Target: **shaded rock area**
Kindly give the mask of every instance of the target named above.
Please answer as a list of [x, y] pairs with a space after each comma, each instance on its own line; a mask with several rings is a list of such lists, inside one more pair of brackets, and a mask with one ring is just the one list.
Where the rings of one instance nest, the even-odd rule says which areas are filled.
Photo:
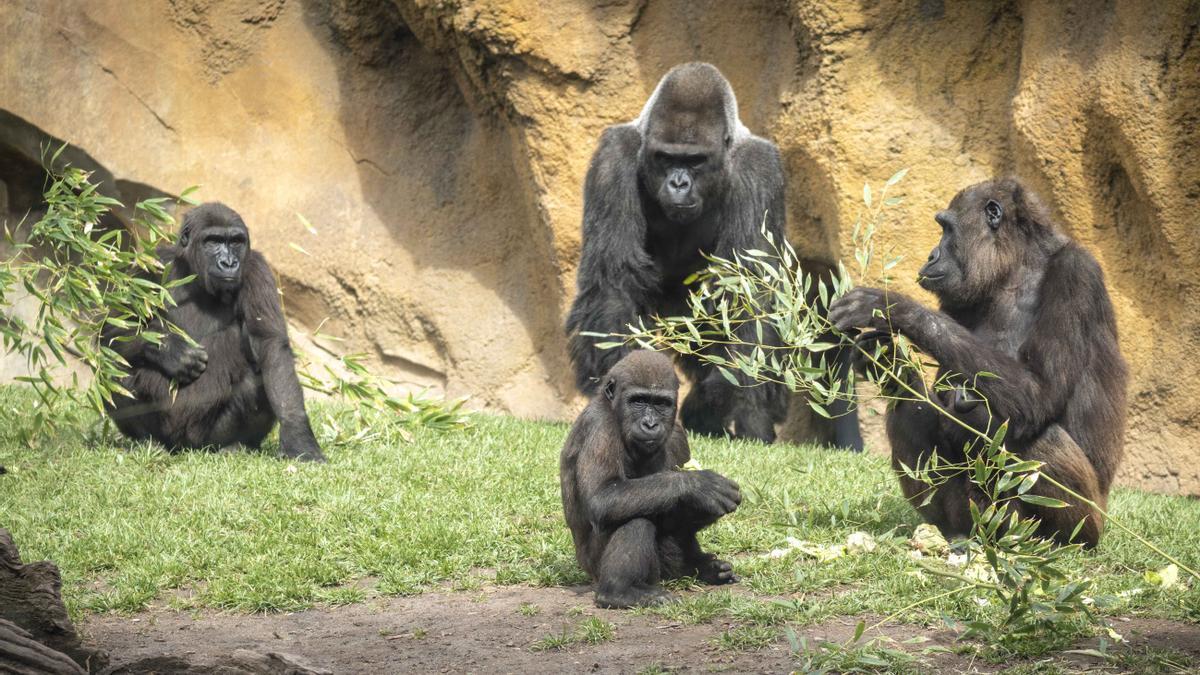
[[81, 673], [100, 669], [108, 663], [106, 652], [83, 646], [61, 600], [61, 578], [57, 566], [50, 562], [22, 563], [19, 553], [8, 531], [0, 528], [0, 670], [20, 674], [53, 673]]
[[262, 653], [241, 649], [234, 651], [229, 657], [198, 659], [179, 656], [164, 656], [143, 658], [105, 670], [103, 675], [304, 675], [329, 675], [334, 671], [312, 667], [297, 657], [276, 652]]
[[[1113, 292], [1125, 352], [1131, 364], [1131, 414], [1122, 484], [1200, 495], [1200, 271], [1200, 39], [1200, 1], [1170, 0], [1147, 12], [1141, 4], [1093, 1], [954, 3], [937, 0], [634, 0], [602, 3], [577, 0], [174, 0], [164, 3], [10, 0], [0, 5], [0, 110], [86, 152], [121, 181], [173, 193], [200, 182], [202, 199], [222, 199], [243, 214], [281, 278], [287, 311], [301, 333], [329, 319], [322, 330], [347, 341], [313, 340], [315, 349], [366, 351], [380, 371], [407, 384], [472, 397], [475, 405], [528, 418], [566, 419], [577, 409], [561, 325], [575, 287], [583, 175], [601, 129], [634, 117], [660, 76], [677, 61], [713, 61], [732, 81], [748, 126], [779, 143], [789, 174], [790, 237], [807, 257], [827, 264], [848, 256], [863, 186], [909, 166], [904, 202], [878, 238], [877, 251], [906, 256], [895, 271], [901, 289], [930, 300], [914, 283], [916, 269], [940, 234], [931, 217], [961, 187], [996, 174], [1018, 173], [1044, 197], [1058, 221], [1100, 259]], [[0, 163], [0, 197], [18, 212], [25, 184]], [[802, 411], [786, 435], [812, 437]], [[887, 449], [877, 419], [869, 436], [876, 451]], [[319, 233], [309, 234], [296, 214], [313, 222]]]

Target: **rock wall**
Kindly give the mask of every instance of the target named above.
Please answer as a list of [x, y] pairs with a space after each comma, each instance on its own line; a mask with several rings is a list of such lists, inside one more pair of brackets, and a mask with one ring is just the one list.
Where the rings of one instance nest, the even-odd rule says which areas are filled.
[[[1200, 294], [1200, 235], [1200, 1], [1161, 2], [1151, 12], [1138, 2], [1011, 2], [738, 0], [172, 0], [165, 2], [0, 0], [0, 110], [86, 151], [122, 184], [174, 192], [201, 182], [201, 198], [222, 200], [240, 211], [282, 278], [287, 309], [300, 333], [320, 325], [346, 342], [313, 341], [329, 351], [367, 351], [382, 371], [404, 382], [472, 396], [476, 405], [533, 418], [566, 418], [576, 407], [561, 328], [578, 262], [582, 180], [597, 134], [607, 125], [633, 118], [662, 73], [676, 62], [700, 59], [716, 63], [734, 84], [747, 125], [780, 144], [789, 172], [790, 233], [808, 256], [830, 262], [847, 253], [864, 181], [879, 182], [901, 167], [910, 167], [897, 217], [879, 237], [883, 248], [907, 255], [897, 270], [904, 288], [927, 299], [909, 280], [939, 235], [931, 216], [962, 186], [999, 173], [1017, 173], [1038, 189], [1062, 224], [1100, 258], [1113, 290], [1124, 348], [1133, 372], [1125, 484], [1200, 495]], [[28, 172], [9, 170], [13, 143], [0, 131], [0, 195], [28, 193]], [[319, 233], [309, 234], [296, 214], [313, 222]]]

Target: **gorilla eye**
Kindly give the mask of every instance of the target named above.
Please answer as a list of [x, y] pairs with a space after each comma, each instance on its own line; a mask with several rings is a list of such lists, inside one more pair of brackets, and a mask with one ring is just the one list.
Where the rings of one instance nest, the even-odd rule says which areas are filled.
[[989, 200], [985, 205], [985, 213], [988, 224], [992, 229], [998, 228], [1001, 219], [1003, 215], [1003, 210], [1000, 204], [993, 200]]

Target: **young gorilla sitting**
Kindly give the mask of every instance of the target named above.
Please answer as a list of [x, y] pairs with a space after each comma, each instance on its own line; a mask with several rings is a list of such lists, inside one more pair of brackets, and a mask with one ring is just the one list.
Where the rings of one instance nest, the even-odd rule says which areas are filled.
[[701, 550], [695, 533], [736, 509], [742, 499], [736, 483], [711, 471], [676, 471], [691, 458], [686, 434], [676, 419], [678, 380], [669, 358], [652, 351], [635, 351], [622, 358], [601, 381], [602, 395], [594, 397], [572, 427], [560, 456], [560, 479], [565, 516], [573, 537], [578, 562], [597, 583], [595, 602], [598, 607], [615, 608], [660, 604], [673, 598], [658, 585], [661, 579], [693, 575], [709, 585], [736, 582], [731, 565]]
[[[122, 383], [134, 398], [116, 396], [109, 412], [120, 431], [135, 439], [152, 438], [172, 449], [241, 444], [256, 448], [279, 420], [280, 424], [280, 455], [290, 458], [319, 461], [325, 460], [311, 429], [287, 334], [287, 327], [272, 271], [260, 253], [251, 249], [247, 226], [236, 212], [221, 204], [209, 202], [189, 212], [184, 219], [177, 246], [162, 246], [158, 252], [172, 280], [195, 275], [195, 279], [170, 291], [176, 304], [166, 312], [166, 319], [184, 331], [199, 345], [192, 346], [173, 333], [159, 347], [121, 330], [107, 332], [104, 339], [130, 363], [130, 374]], [[172, 381], [179, 389], [171, 391]]]

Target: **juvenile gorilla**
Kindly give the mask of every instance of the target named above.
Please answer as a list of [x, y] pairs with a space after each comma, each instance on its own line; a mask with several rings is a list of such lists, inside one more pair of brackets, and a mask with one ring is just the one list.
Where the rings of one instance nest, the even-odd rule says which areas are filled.
[[560, 456], [560, 479], [565, 516], [573, 537], [578, 562], [597, 583], [595, 601], [599, 607], [617, 608], [664, 603], [672, 597], [658, 585], [661, 579], [692, 575], [709, 584], [726, 584], [736, 580], [730, 564], [702, 551], [695, 533], [736, 509], [742, 499], [737, 484], [711, 471], [685, 471], [675, 470], [691, 458], [686, 434], [676, 420], [678, 381], [669, 358], [652, 351], [633, 351], [616, 364], [602, 381], [602, 393], [591, 401], [572, 427]]
[[[578, 292], [566, 324], [578, 388], [592, 396], [600, 379], [629, 349], [597, 350], [594, 339], [579, 332], [618, 333], [640, 318], [688, 313], [685, 278], [708, 265], [702, 254], [730, 257], [736, 251], [768, 248], [762, 234], [763, 225], [777, 244], [784, 241], [785, 208], [784, 173], [778, 149], [770, 142], [751, 133], [739, 119], [736, 99], [729, 83], [713, 65], [689, 62], [666, 73], [636, 120], [604, 130], [585, 181], [582, 254], [577, 280]], [[686, 358], [681, 364], [694, 384], [679, 413], [685, 427], [697, 432], [721, 436], [732, 427], [732, 435], [772, 442], [787, 411], [787, 388], [776, 383], [743, 388], [730, 384], [716, 369]], [[836, 444], [862, 449], [856, 414], [837, 409]], [[746, 340], [757, 341], [753, 325], [744, 326]], [[773, 330], [766, 330], [761, 339], [773, 343], [779, 341]]]
[[[928, 310], [907, 297], [869, 288], [855, 289], [835, 303], [830, 318], [840, 330], [864, 327], [902, 333], [939, 364], [939, 374], [954, 373], [972, 383], [991, 408], [990, 429], [988, 410], [960, 386], [940, 401], [960, 418], [989, 433], [1008, 420], [1007, 447], [1023, 458], [1046, 462], [1045, 473], [1103, 507], [1122, 456], [1127, 373], [1119, 348], [1113, 308], [1098, 264], [1091, 255], [1052, 225], [1038, 199], [1013, 178], [982, 183], [962, 190], [936, 218], [944, 234], [920, 272], [919, 284], [939, 297], [940, 311]], [[914, 466], [932, 451], [951, 462], [962, 462], [966, 445], [978, 449], [978, 440], [925, 404], [908, 401], [898, 403], [886, 419], [894, 466]], [[1087, 546], [1097, 545], [1103, 528], [1102, 515], [1041, 480], [1031, 492], [1068, 501], [1069, 508], [1055, 509], [1020, 503], [1023, 510], [1042, 519], [1042, 534], [1065, 542], [1081, 519], [1086, 519], [1078, 538]], [[948, 536], [963, 536], [972, 529], [967, 500], [985, 501], [965, 476], [957, 476], [938, 488], [932, 501], [919, 510]], [[928, 486], [901, 475], [902, 492], [916, 505], [925, 498]], [[878, 332], [860, 339], [880, 339]], [[985, 372], [997, 377], [974, 377]]]
[[[116, 397], [109, 413], [121, 431], [134, 439], [153, 438], [173, 450], [235, 444], [257, 447], [279, 420], [281, 455], [292, 459], [324, 461], [310, 425], [288, 338], [287, 328], [273, 274], [261, 253], [251, 250], [248, 229], [239, 215], [221, 203], [208, 203], [189, 212], [184, 219], [177, 245], [160, 247], [159, 256], [168, 267], [170, 280], [196, 275], [196, 279], [171, 291], [177, 305], [167, 310], [166, 319], [186, 332], [199, 346], [191, 346], [180, 336], [171, 334], [160, 347], [117, 331], [106, 335], [114, 349], [130, 363], [130, 375], [122, 382], [135, 398]], [[170, 389], [172, 381], [179, 387], [173, 398]]]

